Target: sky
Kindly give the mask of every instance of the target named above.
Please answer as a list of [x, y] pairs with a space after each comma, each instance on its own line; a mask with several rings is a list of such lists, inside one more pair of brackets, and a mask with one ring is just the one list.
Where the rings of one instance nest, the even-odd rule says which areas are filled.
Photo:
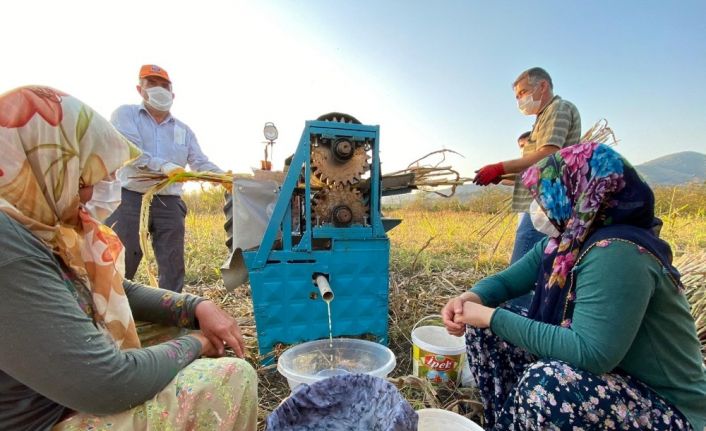
[[384, 173], [399, 169], [431, 151], [446, 148], [464, 154], [448, 161], [466, 177], [485, 164], [518, 157], [517, 136], [531, 127], [535, 117], [520, 114], [510, 85], [524, 69], [543, 66], [553, 77], [555, 93], [575, 104], [581, 112], [583, 131], [605, 117], [619, 140], [617, 150], [635, 164], [679, 151], [706, 151], [706, 1], [563, 1], [536, 0], [531, 2], [359, 0], [353, 1], [135, 1], [23, 0], [3, 3], [1, 82], [0, 93], [27, 84], [46, 84], [76, 96], [108, 119], [117, 106], [141, 102], [135, 87], [140, 64], [159, 64], [170, 73], [176, 98], [171, 112], [194, 130], [204, 152], [222, 168], [246, 173], [262, 159], [264, 122], [273, 121], [280, 131], [274, 150], [275, 170], [297, 147], [305, 122], [331, 111], [350, 113], [366, 124], [380, 125], [380, 150]]

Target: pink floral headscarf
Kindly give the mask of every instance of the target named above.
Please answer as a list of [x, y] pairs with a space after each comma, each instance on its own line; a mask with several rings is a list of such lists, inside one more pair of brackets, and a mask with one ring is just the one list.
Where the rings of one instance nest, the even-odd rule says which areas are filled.
[[583, 255], [595, 245], [599, 246], [607, 239], [620, 239], [636, 244], [639, 249], [645, 250], [659, 261], [679, 290], [681, 286], [679, 273], [671, 264], [671, 248], [655, 234], [652, 228], [661, 222], [654, 217], [654, 195], [649, 186], [627, 160], [610, 147], [592, 142], [584, 142], [561, 150], [531, 166], [523, 175], [523, 182], [560, 233], [560, 237], [548, 239], [538, 274], [534, 298], [529, 310], [529, 318], [566, 327], [571, 327], [575, 299], [573, 270]]
[[124, 267], [124, 247], [113, 231], [93, 218], [80, 206], [79, 185], [94, 185], [122, 166], [126, 162], [138, 156], [140, 152], [105, 120], [76, 98], [48, 87], [31, 86], [18, 88], [0, 96], [0, 210], [23, 225], [47, 245], [76, 277], [80, 288], [87, 289], [93, 302], [90, 312], [96, 325], [112, 338], [120, 348], [134, 348], [140, 346], [130, 308], [122, 286]]
[[624, 188], [626, 164], [620, 155], [609, 147], [591, 142], [586, 142], [565, 148], [530, 167], [523, 175], [523, 182], [561, 234], [556, 238], [550, 238], [544, 251], [543, 265], [538, 275], [537, 288], [529, 312], [530, 317], [549, 323], [571, 326], [570, 316], [566, 315], [566, 299], [572, 287], [568, 282], [569, 276], [576, 263], [579, 253], [588, 237], [600, 223], [599, 214], [617, 204], [611, 197]]

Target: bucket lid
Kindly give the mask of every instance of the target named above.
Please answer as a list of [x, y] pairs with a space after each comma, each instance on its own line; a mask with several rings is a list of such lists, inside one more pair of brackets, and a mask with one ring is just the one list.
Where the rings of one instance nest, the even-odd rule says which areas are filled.
[[443, 355], [457, 355], [465, 352], [465, 341], [464, 337], [454, 336], [449, 334], [444, 327], [436, 326], [423, 326], [415, 328], [412, 332], [411, 337], [414, 344], [427, 351]]
[[456, 413], [442, 409], [427, 408], [429, 409], [421, 409], [417, 411], [419, 419], [418, 424], [418, 431], [439, 431], [444, 430], [467, 431], [483, 431], [483, 428], [474, 422]]

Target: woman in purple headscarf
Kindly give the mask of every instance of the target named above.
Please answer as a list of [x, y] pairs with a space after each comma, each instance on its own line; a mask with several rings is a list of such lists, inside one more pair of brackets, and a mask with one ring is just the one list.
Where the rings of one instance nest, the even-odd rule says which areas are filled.
[[[585, 142], [559, 151], [527, 170], [522, 178], [535, 200], [532, 218], [536, 228], [550, 235], [514, 265], [477, 283], [473, 288], [448, 302], [441, 312], [448, 332], [455, 335], [465, 334], [471, 372], [483, 400], [486, 429], [616, 429], [703, 430], [706, 425], [706, 378], [700, 344], [678, 272], [672, 265], [671, 248], [655, 234], [661, 222], [654, 217], [654, 194], [633, 167], [609, 146]], [[527, 317], [497, 306], [533, 290], [534, 295]]]

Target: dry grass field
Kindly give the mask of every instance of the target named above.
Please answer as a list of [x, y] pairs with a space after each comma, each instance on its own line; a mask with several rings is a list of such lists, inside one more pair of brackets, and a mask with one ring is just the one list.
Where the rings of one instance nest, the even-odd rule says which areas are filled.
[[[514, 236], [516, 216], [506, 210], [507, 193], [484, 192], [468, 203], [460, 203], [452, 199], [433, 203], [418, 200], [404, 208], [385, 210], [386, 216], [402, 218], [402, 224], [389, 233], [391, 242], [390, 309], [389, 315], [390, 347], [397, 356], [398, 366], [390, 376], [414, 407], [441, 407], [463, 412], [470, 417], [478, 413], [478, 406], [471, 391], [461, 390], [450, 392], [437, 391], [405, 376], [411, 375], [411, 328], [421, 318], [438, 312], [447, 299], [470, 287], [481, 278], [503, 268], [508, 262]], [[188, 291], [208, 297], [221, 304], [238, 318], [250, 349], [248, 359], [257, 366], [256, 330], [252, 314], [252, 304], [247, 286], [228, 294], [223, 288], [218, 269], [227, 254], [221, 209], [223, 196], [218, 190], [207, 190], [186, 196], [190, 211], [187, 217], [186, 259]], [[691, 298], [700, 301], [701, 328], [706, 326], [706, 185], [656, 189], [658, 215], [665, 221], [662, 235], [673, 247], [678, 260], [688, 267]], [[289, 392], [286, 382], [273, 367], [259, 367], [260, 391], [260, 427], [267, 415]], [[143, 265], [138, 275], [141, 281], [146, 281]]]

